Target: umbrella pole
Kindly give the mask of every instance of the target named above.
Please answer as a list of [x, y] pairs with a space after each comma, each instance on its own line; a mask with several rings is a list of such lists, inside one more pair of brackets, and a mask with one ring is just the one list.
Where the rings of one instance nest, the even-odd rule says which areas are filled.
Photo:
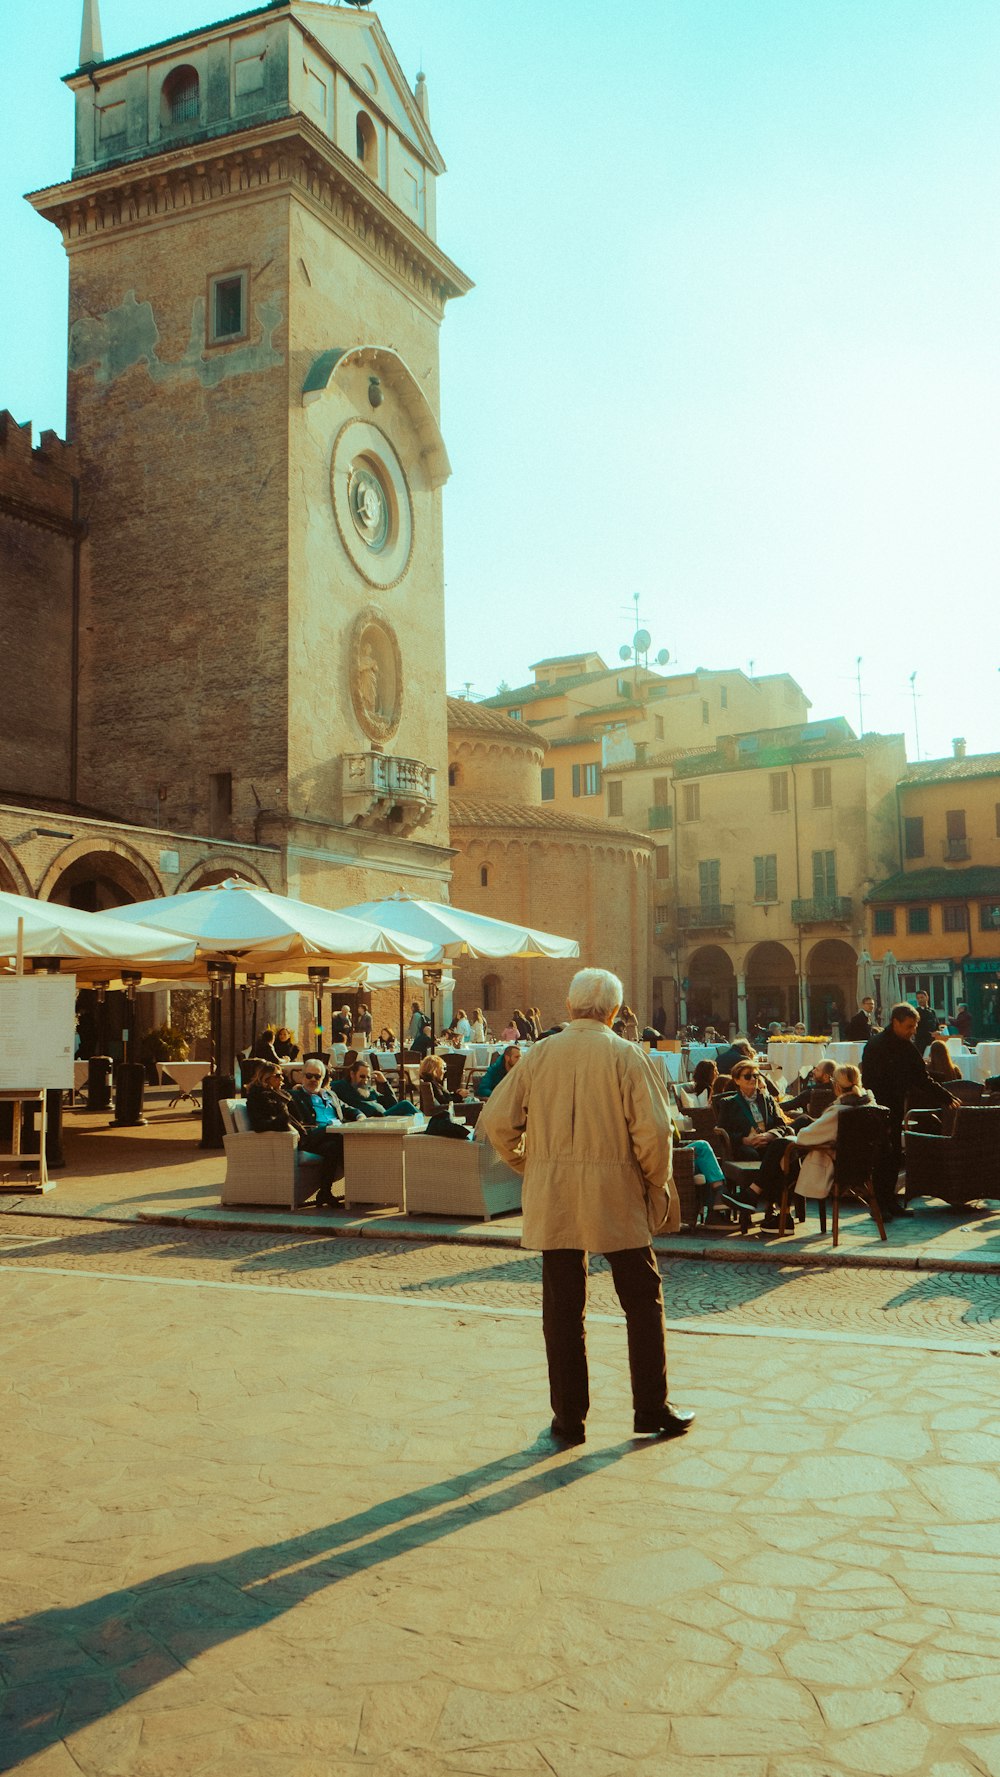
[[399, 1060], [398, 1064], [399, 1072], [399, 1096], [402, 1101], [405, 1095], [405, 1071], [403, 1058], [405, 1051], [404, 1020], [405, 1015], [404, 966], [401, 962], [399, 968]]
[[17, 921], [16, 954], [16, 975], [21, 978], [24, 973], [24, 919], [19, 917]]

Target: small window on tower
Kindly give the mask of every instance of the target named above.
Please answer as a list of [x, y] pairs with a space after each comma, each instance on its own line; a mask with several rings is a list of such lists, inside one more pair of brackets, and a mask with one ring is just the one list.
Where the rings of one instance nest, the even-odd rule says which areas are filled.
[[357, 113], [356, 132], [356, 151], [357, 157], [372, 178], [378, 178], [378, 151], [376, 131], [371, 118], [363, 110]]
[[244, 270], [212, 277], [209, 281], [209, 321], [208, 344], [222, 344], [246, 338], [247, 332], [247, 305], [248, 272]]
[[167, 127], [198, 119], [200, 111], [200, 82], [196, 68], [186, 65], [174, 69], [167, 77], [161, 90], [161, 124]]

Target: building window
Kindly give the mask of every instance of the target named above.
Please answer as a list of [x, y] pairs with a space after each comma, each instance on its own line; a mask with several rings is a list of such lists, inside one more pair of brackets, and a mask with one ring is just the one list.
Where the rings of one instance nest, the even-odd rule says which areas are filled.
[[783, 772], [771, 773], [769, 778], [770, 788], [770, 804], [772, 812], [783, 812], [788, 810], [788, 772]]
[[542, 768], [540, 773], [541, 785], [541, 801], [547, 801], [553, 800], [555, 795], [554, 786], [554, 767]]
[[574, 797], [581, 796], [590, 796], [599, 794], [601, 786], [601, 768], [598, 763], [591, 764], [574, 764], [572, 768], [572, 793]]
[[247, 295], [248, 273], [243, 270], [212, 277], [209, 281], [209, 344], [228, 343], [247, 337]]
[[904, 817], [904, 854], [907, 859], [919, 858], [925, 856], [924, 837], [924, 821], [922, 816]]
[[[664, 725], [662, 716], [656, 715], [654, 718], [654, 738], [662, 740], [664, 737]], [[998, 804], [998, 832], [1000, 832], [1000, 804]]]
[[489, 868], [486, 864], [480, 867], [480, 886], [485, 888], [489, 886]]
[[700, 906], [705, 909], [719, 907], [721, 900], [721, 861], [717, 859], [698, 861]]
[[814, 768], [812, 774], [813, 796], [813, 806], [818, 807], [827, 807], [832, 805], [832, 773], [829, 767]]
[[198, 118], [200, 109], [200, 83], [197, 71], [192, 66], [183, 66], [173, 70], [164, 81], [161, 93], [161, 124], [168, 126], [175, 125]]
[[376, 131], [372, 119], [362, 111], [357, 114], [356, 127], [356, 150], [357, 158], [372, 178], [376, 178], [378, 171], [378, 151]]
[[996, 835], [1000, 838], [1000, 801], [995, 806], [995, 817]]
[[658, 809], [667, 809], [670, 805], [670, 779], [661, 777], [653, 779], [652, 789], [653, 795], [652, 806]]
[[960, 902], [959, 904], [946, 904], [943, 908], [943, 931], [948, 932], [966, 932], [968, 925], [968, 915], [966, 905]]
[[813, 895], [815, 900], [822, 902], [834, 901], [837, 897], [836, 856], [834, 850], [813, 851], [812, 857], [813, 873]]
[[879, 936], [890, 936], [895, 934], [895, 908], [875, 908], [873, 915], [873, 934]]
[[979, 916], [980, 930], [991, 932], [1000, 931], [1000, 905], [983, 903], [979, 906]]
[[683, 790], [684, 820], [690, 822], [698, 821], [700, 817], [700, 784], [685, 784]]
[[946, 831], [945, 854], [946, 860], [963, 860], [969, 857], [969, 848], [967, 840], [965, 810], [946, 811]]
[[728, 687], [724, 686], [720, 686], [720, 707], [725, 710], [728, 706]]
[[754, 862], [755, 886], [755, 901], [759, 903], [776, 902], [778, 898], [777, 887], [777, 860], [776, 853], [755, 857]]
[[209, 776], [209, 832], [212, 837], [231, 837], [232, 823], [232, 776], [230, 772], [221, 772]]
[[665, 925], [669, 923], [671, 911], [669, 903], [658, 903], [654, 905], [654, 921], [657, 926]]
[[658, 881], [667, 880], [670, 876], [670, 854], [669, 847], [659, 845], [655, 850], [655, 874]]
[[484, 977], [482, 981], [482, 1007], [485, 1012], [495, 1011], [500, 1008], [501, 978], [495, 974]]
[[455, 764], [450, 764], [448, 768], [448, 783], [449, 787], [456, 787], [459, 781], [459, 767]]
[[930, 933], [930, 911], [928, 907], [909, 907], [907, 911], [907, 932], [911, 935], [921, 935]]
[[704, 726], [710, 724], [710, 709], [708, 701], [702, 700], [702, 720]]
[[512, 708], [507, 711], [508, 718], [511, 720], [520, 722], [522, 719], [522, 712], [521, 708]]
[[608, 816], [621, 816], [623, 812], [623, 786], [621, 781], [613, 781], [608, 783]]

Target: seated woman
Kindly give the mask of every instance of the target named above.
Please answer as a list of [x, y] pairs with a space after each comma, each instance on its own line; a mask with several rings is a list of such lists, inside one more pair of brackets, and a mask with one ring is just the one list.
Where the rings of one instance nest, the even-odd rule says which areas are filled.
[[342, 1137], [334, 1131], [347, 1119], [334, 1095], [321, 1092], [324, 1074], [322, 1064], [308, 1062], [303, 1071], [306, 1084], [290, 1094], [285, 1091], [280, 1067], [264, 1066], [247, 1089], [246, 1106], [252, 1130], [257, 1133], [292, 1130], [298, 1135], [300, 1148], [321, 1158], [320, 1180], [316, 1198], [317, 1204], [328, 1206], [333, 1202], [332, 1184], [344, 1175]]
[[721, 1193], [722, 1199], [739, 1209], [768, 1208], [763, 1225], [766, 1231], [778, 1230], [779, 1222], [774, 1207], [784, 1188], [785, 1178], [782, 1169], [782, 1150], [793, 1135], [788, 1120], [769, 1092], [763, 1089], [755, 1062], [741, 1061], [732, 1066], [732, 1078], [737, 1091], [717, 1101], [719, 1126], [729, 1135], [735, 1159], [759, 1160], [760, 1168], [753, 1181], [741, 1182]]
[[447, 1110], [454, 1104], [464, 1100], [463, 1092], [450, 1092], [445, 1083], [446, 1073], [443, 1059], [439, 1056], [428, 1056], [421, 1063], [419, 1073], [420, 1080], [428, 1085], [436, 1108]]
[[520, 1059], [520, 1051], [516, 1044], [511, 1044], [504, 1049], [500, 1056], [493, 1060], [480, 1079], [476, 1087], [477, 1096], [481, 1099], [487, 1099], [502, 1079]]
[[288, 1027], [279, 1027], [273, 1040], [273, 1047], [281, 1060], [295, 1061], [299, 1058], [300, 1050], [293, 1038], [292, 1033]]
[[953, 1061], [945, 1041], [936, 1038], [931, 1041], [926, 1060], [928, 1071], [936, 1080], [943, 1081], [963, 1079], [962, 1071]]
[[874, 1095], [861, 1086], [860, 1070], [851, 1064], [835, 1067], [833, 1079], [834, 1101], [814, 1122], [796, 1134], [795, 1149], [804, 1151], [795, 1189], [804, 1197], [825, 1198], [829, 1193], [833, 1181], [835, 1152], [840, 1115], [851, 1108], [875, 1104]]
[[398, 1048], [395, 1034], [388, 1026], [383, 1026], [374, 1042], [373, 1047], [380, 1051], [396, 1053]]
[[697, 1063], [693, 1072], [690, 1087], [685, 1090], [684, 1095], [688, 1104], [704, 1107], [708, 1107], [713, 1096], [715, 1083], [720, 1076], [716, 1060], [705, 1059]]
[[416, 1108], [409, 1100], [396, 1100], [388, 1082], [378, 1070], [373, 1070], [368, 1062], [358, 1059], [350, 1069], [347, 1081], [338, 1086], [338, 1096], [342, 1104], [368, 1118], [415, 1116]]

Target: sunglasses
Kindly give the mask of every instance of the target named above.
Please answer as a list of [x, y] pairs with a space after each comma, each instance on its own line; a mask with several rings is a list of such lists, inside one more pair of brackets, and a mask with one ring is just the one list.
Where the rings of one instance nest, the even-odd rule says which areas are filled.
[[319, 1073], [305, 1073], [303, 1077], [307, 1080], [321, 1080], [324, 1076]]

